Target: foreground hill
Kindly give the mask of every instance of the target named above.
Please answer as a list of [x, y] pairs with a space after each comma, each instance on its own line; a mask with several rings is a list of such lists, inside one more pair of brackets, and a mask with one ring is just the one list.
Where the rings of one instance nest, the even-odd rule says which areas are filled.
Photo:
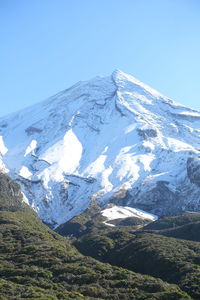
[[180, 288], [188, 293], [195, 299], [200, 299], [200, 251], [199, 234], [200, 214], [189, 214], [181, 216], [171, 217], [158, 220], [147, 225], [140, 223], [136, 223], [135, 217], [131, 222], [131, 218], [126, 219], [126, 223], [119, 220], [115, 223], [115, 227], [106, 226], [106, 228], [99, 225], [102, 224], [102, 220], [98, 218], [92, 231], [87, 224], [87, 210], [83, 215], [83, 219], [80, 215], [58, 228], [63, 235], [70, 231], [72, 223], [81, 224], [86, 227], [85, 231], [80, 231], [80, 235], [74, 230], [74, 235], [79, 238], [74, 240], [74, 244], [80, 252], [93, 257], [104, 262], [109, 262], [110, 264], [123, 267], [133, 271], [161, 278], [168, 282], [178, 284]]
[[28, 206], [22, 202], [22, 197], [18, 185], [12, 181], [5, 174], [0, 174], [0, 279], [0, 300], [27, 299], [89, 299], [160, 299], [164, 300], [185, 299], [191, 299], [186, 293], [180, 290], [177, 286], [169, 284], [153, 277], [141, 275], [128, 270], [101, 263], [91, 258], [82, 256], [71, 244], [67, 239], [62, 237], [45, 226]]
[[68, 89], [38, 104], [8, 116], [0, 118], [0, 167], [8, 170], [11, 177], [18, 180], [27, 198], [30, 205], [37, 213], [43, 221], [49, 224], [54, 228], [81, 213], [88, 207], [92, 200], [97, 200], [99, 204], [112, 203], [139, 208], [159, 216], [179, 214], [186, 210], [195, 211], [200, 211], [200, 113], [177, 103], [162, 95], [131, 76], [116, 69], [110, 76], [102, 77], [98, 76], [88, 81], [80, 82]]

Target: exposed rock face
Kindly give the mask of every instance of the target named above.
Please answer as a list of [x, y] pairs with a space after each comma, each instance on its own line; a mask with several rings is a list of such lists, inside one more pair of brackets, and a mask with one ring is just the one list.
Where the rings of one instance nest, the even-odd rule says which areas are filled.
[[29, 203], [43, 220], [52, 226], [56, 226], [83, 212], [93, 200], [101, 204], [112, 202], [118, 204], [138, 207], [159, 215], [171, 215], [187, 210], [200, 210], [199, 152], [200, 144], [200, 113], [176, 103], [169, 99], [132, 77], [119, 71], [115, 71], [110, 77], [98, 77], [86, 82], [81, 82], [43, 102], [21, 111], [0, 119], [0, 161], [3, 168], [9, 170], [9, 175], [20, 183]]
[[18, 209], [20, 207], [22, 207], [24, 200], [23, 194], [21, 192], [20, 185], [19, 185], [15, 182], [8, 176], [4, 173], [0, 172], [0, 200], [1, 204], [0, 207], [0, 211], [3, 211], [8, 209], [8, 206], [10, 211], [14, 211]]
[[171, 190], [168, 186], [169, 182], [163, 181], [157, 181], [155, 185], [156, 186], [151, 189], [151, 187], [147, 192], [143, 193], [142, 190], [136, 195], [136, 198], [134, 202], [139, 206], [148, 211], [151, 211], [159, 215], [159, 216], [164, 215], [172, 215], [175, 213], [177, 213], [176, 204], [178, 197], [177, 193]]
[[190, 157], [189, 159], [188, 157], [187, 164], [187, 174], [191, 182], [195, 184], [199, 187], [200, 187], [200, 157]]
[[150, 138], [157, 137], [157, 133], [156, 130], [152, 129], [147, 129], [141, 130], [143, 129], [138, 129], [138, 134], [146, 140], [148, 140], [148, 138]]
[[0, 197], [5, 197], [18, 198], [22, 200], [22, 195], [20, 190], [20, 186], [15, 182], [9, 178], [10, 177], [5, 174], [0, 172]]

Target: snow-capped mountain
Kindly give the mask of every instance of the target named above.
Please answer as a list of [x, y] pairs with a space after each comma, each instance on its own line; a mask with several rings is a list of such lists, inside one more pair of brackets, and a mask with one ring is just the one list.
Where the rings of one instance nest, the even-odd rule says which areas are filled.
[[159, 215], [169, 215], [178, 213], [184, 210], [200, 210], [200, 113], [172, 101], [129, 75], [117, 70], [107, 77], [96, 77], [92, 80], [80, 82], [68, 89], [38, 104], [7, 116], [0, 119], [0, 151], [1, 157], [0, 168], [5, 170], [20, 183], [27, 200], [43, 220], [53, 226], [57, 226], [83, 211], [94, 199], [100, 203], [112, 203], [140, 208]]

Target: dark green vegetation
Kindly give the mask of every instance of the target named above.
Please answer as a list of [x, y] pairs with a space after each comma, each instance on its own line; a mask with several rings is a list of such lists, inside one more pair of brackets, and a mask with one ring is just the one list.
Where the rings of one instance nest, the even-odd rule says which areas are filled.
[[[189, 294], [195, 299], [200, 299], [200, 251], [199, 234], [200, 214], [188, 214], [183, 216], [165, 218], [152, 223], [136, 231], [133, 230], [125, 231], [117, 227], [108, 229], [97, 233], [88, 234], [78, 239], [74, 243], [79, 250], [85, 255], [89, 255], [104, 262], [108, 262], [114, 265], [123, 267], [140, 273], [158, 277], [170, 283], [174, 283]], [[168, 236], [175, 236], [178, 238], [166, 237]], [[188, 239], [195, 241], [185, 240]]]
[[[0, 174], [0, 207], [1, 205], [0, 217], [0, 299], [30, 299], [119, 299], [147, 299], [163, 299], [161, 300], [191, 299], [189, 296], [175, 285], [171, 285], [159, 279], [135, 273], [122, 268], [112, 266], [81, 255], [71, 244], [68, 239], [62, 237], [45, 226], [33, 212], [31, 209], [21, 202], [21, 195], [18, 185], [10, 180], [6, 175]], [[112, 242], [112, 239], [108, 236], [108, 240]]]
[[166, 236], [178, 238], [183, 239], [196, 241], [200, 242], [200, 213], [189, 213], [182, 216], [167, 217], [152, 223], [146, 226], [144, 229], [149, 232], [153, 231], [155, 233], [161, 234]]
[[96, 203], [92, 203], [92, 204], [85, 212], [80, 215], [76, 216], [69, 221], [59, 226], [55, 231], [64, 236], [71, 236], [80, 237], [86, 234], [93, 232], [98, 232], [99, 230], [103, 230], [107, 229], [107, 226], [102, 222], [106, 220], [100, 213], [100, 208]]

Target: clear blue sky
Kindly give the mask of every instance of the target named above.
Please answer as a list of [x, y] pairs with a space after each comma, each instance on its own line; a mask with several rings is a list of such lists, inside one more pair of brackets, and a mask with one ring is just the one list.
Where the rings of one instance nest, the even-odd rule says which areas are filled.
[[80, 80], [86, 80], [98, 75], [107, 75], [117, 68], [132, 75], [171, 98], [181, 103], [200, 110], [200, 98], [199, 94], [200, 82], [200, 0], [194, 0], [0, 0], [0, 83], [1, 87], [0, 100], [0, 116], [20, 109], [42, 100], [66, 88]]

